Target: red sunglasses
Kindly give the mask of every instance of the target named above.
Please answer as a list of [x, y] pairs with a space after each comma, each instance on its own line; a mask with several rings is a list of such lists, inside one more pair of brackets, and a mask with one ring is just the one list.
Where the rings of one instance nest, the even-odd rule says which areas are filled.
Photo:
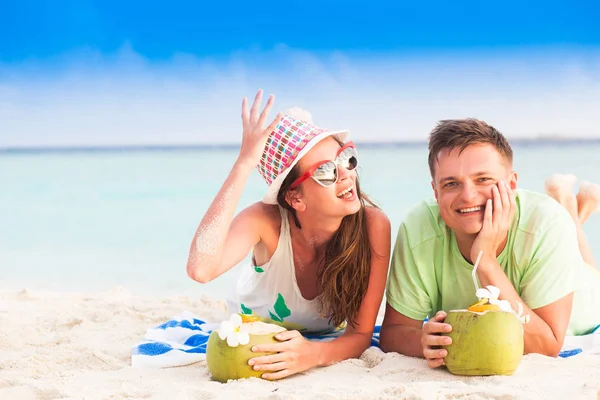
[[348, 170], [354, 170], [358, 165], [358, 155], [354, 143], [350, 141], [340, 148], [337, 153], [335, 161], [327, 160], [321, 161], [317, 163], [291, 184], [290, 189], [293, 189], [297, 187], [307, 179], [312, 178], [320, 185], [324, 187], [328, 187], [336, 183], [339, 175], [338, 172], [338, 165], [342, 166]]

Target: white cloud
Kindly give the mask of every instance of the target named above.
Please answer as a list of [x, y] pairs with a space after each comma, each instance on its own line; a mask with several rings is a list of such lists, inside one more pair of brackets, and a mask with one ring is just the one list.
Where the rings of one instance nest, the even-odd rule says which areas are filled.
[[257, 87], [276, 94], [276, 109], [281, 110], [294, 106], [308, 108], [317, 123], [332, 128], [350, 128], [356, 141], [424, 140], [437, 120], [446, 118], [477, 117], [492, 123], [510, 138], [560, 134], [584, 137], [600, 137], [600, 125], [595, 122], [600, 106], [600, 52], [594, 49], [566, 51], [479, 52], [391, 57], [376, 54], [312, 53], [281, 46], [271, 50], [255, 49], [236, 53], [225, 58], [201, 59], [185, 54], [177, 54], [169, 61], [151, 62], [139, 55], [127, 43], [117, 54], [107, 56], [90, 49], [48, 62], [33, 61], [17, 65], [0, 65], [0, 147], [37, 146], [238, 143], [240, 135], [240, 105], [242, 96], [253, 97]]

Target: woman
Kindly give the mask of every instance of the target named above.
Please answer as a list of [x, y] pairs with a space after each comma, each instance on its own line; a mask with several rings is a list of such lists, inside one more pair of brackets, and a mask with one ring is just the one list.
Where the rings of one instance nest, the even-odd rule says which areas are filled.
[[[213, 280], [237, 264], [252, 251], [252, 266], [243, 271], [235, 291], [237, 297], [228, 305], [236, 312], [255, 315], [289, 328], [275, 337], [281, 343], [255, 346], [254, 352], [278, 352], [272, 355], [252, 358], [249, 362], [255, 370], [264, 371], [263, 379], [279, 379], [318, 366], [328, 365], [345, 359], [359, 357], [370, 344], [387, 277], [390, 251], [390, 223], [387, 217], [361, 193], [357, 175], [358, 155], [352, 142], [347, 142], [348, 131], [329, 131], [289, 115], [278, 115], [265, 130], [264, 126], [275, 97], [270, 96], [263, 110], [259, 112], [263, 93], [259, 90], [249, 111], [246, 98], [242, 103], [243, 136], [239, 155], [229, 175], [201, 221], [191, 245], [187, 268], [188, 276], [202, 284]], [[269, 186], [262, 201], [249, 206], [234, 217], [234, 213], [248, 176], [256, 166]], [[347, 326], [343, 334], [328, 342], [310, 342], [301, 333], [332, 331], [345, 322]]]

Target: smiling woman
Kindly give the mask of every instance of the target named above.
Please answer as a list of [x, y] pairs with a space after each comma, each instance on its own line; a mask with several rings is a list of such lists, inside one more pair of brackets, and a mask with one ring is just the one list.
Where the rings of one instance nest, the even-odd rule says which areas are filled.
[[[349, 132], [328, 130], [314, 125], [305, 113], [302, 120], [288, 112], [278, 116], [265, 128], [265, 122], [274, 99], [270, 97], [263, 111], [259, 112], [262, 96], [260, 90], [250, 110], [245, 99], [242, 105], [243, 138], [239, 156], [224, 184], [205, 214], [192, 241], [187, 266], [188, 275], [197, 282], [205, 283], [217, 278], [238, 263], [251, 251], [252, 263], [244, 268], [228, 305], [230, 312], [254, 316], [261, 321], [283, 326], [287, 331], [275, 336], [279, 343], [255, 346], [251, 349], [258, 354], [249, 360], [255, 371], [263, 371], [265, 379], [279, 379], [319, 365], [326, 365], [360, 355], [370, 345], [387, 275], [391, 237], [389, 219], [361, 192], [356, 168], [359, 162], [356, 146], [348, 140]], [[248, 176], [255, 165], [268, 186], [262, 200], [233, 215]], [[310, 342], [301, 334], [327, 333], [342, 329], [339, 336], [329, 342]], [[273, 352], [272, 356], [260, 356], [260, 352]], [[210, 251], [206, 251], [206, 243], [211, 243]]]

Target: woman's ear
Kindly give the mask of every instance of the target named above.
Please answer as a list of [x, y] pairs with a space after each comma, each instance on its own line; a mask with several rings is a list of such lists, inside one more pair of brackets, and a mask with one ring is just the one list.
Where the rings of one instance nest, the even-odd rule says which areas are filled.
[[292, 189], [287, 192], [285, 196], [285, 200], [294, 210], [299, 211], [303, 211], [306, 209], [306, 205], [303, 200], [300, 191], [296, 189]]

